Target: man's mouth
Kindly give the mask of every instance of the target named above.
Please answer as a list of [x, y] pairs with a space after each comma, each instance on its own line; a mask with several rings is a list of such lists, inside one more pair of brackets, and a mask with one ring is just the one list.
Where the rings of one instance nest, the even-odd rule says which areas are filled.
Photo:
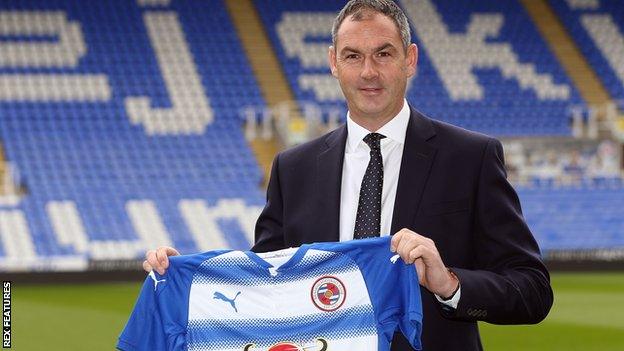
[[382, 90], [382, 88], [365, 87], [366, 88], [360, 88], [359, 90], [365, 95], [369, 95], [371, 96], [380, 94]]

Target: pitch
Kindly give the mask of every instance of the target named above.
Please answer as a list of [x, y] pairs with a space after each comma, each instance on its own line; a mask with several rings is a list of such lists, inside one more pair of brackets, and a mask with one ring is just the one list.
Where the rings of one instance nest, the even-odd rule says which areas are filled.
[[[12, 344], [14, 350], [112, 350], [139, 293], [140, 283], [104, 283], [69, 285], [27, 285], [13, 284], [13, 331]], [[624, 273], [557, 273], [552, 275], [552, 282], [555, 293], [555, 301], [552, 311], [546, 320], [537, 326], [497, 326], [481, 323], [481, 332], [485, 350], [621, 350], [624, 345], [624, 293]]]

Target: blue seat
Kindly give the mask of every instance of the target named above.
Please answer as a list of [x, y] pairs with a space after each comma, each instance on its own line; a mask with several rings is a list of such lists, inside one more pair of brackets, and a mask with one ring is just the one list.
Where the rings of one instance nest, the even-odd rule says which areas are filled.
[[[135, 3], [122, 0], [90, 4], [75, 0], [58, 0], [53, 9], [65, 12], [70, 20], [80, 22], [88, 50], [75, 69], [57, 69], [62, 73], [106, 74], [113, 93], [110, 101], [93, 103], [75, 102], [34, 102], [0, 101], [0, 136], [7, 159], [15, 163], [29, 192], [17, 207], [27, 218], [30, 233], [39, 257], [76, 255], [72, 248], [59, 243], [45, 206], [53, 201], [71, 201], [75, 203], [89, 240], [127, 241], [136, 239], [137, 235], [125, 207], [130, 200], [152, 200], [173, 242], [184, 252], [198, 251], [177, 205], [182, 199], [202, 199], [214, 205], [219, 199], [237, 197], [250, 206], [260, 205], [264, 201], [259, 186], [263, 176], [241, 130], [241, 122], [238, 110], [243, 105], [266, 106], [228, 14], [221, 2], [197, 3], [180, 3], [169, 9], [177, 14], [206, 94], [214, 111], [214, 122], [200, 135], [148, 136], [142, 126], [131, 123], [124, 107], [124, 99], [131, 96], [148, 96], [153, 108], [169, 108], [171, 102], [151, 44], [148, 40], [144, 23]], [[241, 236], [241, 230], [231, 225], [224, 227], [226, 236]], [[25, 73], [40, 73], [41, 69], [21, 69]], [[0, 11], [13, 5], [1, 3]], [[0, 74], [11, 71], [0, 66]], [[0, 246], [0, 257], [6, 254]]]

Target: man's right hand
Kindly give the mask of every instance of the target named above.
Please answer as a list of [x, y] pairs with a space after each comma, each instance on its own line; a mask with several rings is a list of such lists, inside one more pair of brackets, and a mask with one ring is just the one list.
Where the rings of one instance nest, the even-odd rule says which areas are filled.
[[169, 266], [168, 256], [176, 256], [181, 254], [174, 248], [162, 246], [155, 250], [151, 250], [147, 251], [145, 255], [146, 259], [143, 263], [143, 267], [146, 272], [151, 272], [149, 271], [156, 270], [160, 275], [164, 275], [166, 270]]

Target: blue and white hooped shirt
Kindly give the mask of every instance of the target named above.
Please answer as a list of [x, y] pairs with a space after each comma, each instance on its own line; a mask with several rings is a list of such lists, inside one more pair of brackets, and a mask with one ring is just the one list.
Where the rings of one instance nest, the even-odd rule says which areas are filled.
[[150, 273], [146, 279], [135, 307], [117, 345], [120, 350], [144, 350], [313, 351], [389, 350], [394, 331], [401, 331], [415, 348], [420, 349], [422, 310], [420, 290], [416, 271], [413, 265], [406, 265], [390, 251], [390, 236], [337, 243], [319, 243], [261, 254], [227, 250], [170, 258], [170, 266], [165, 275]]

